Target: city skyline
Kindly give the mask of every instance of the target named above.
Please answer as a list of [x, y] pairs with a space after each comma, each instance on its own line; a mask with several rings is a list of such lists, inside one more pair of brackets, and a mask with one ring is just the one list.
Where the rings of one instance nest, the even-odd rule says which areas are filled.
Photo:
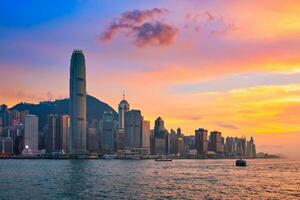
[[[98, 14], [97, 9], [104, 9], [115, 3], [80, 2], [73, 4], [67, 2], [63, 3], [63, 11], [56, 13], [52, 7], [41, 19], [30, 19], [38, 13], [39, 6], [22, 5], [34, 12], [24, 19], [15, 19], [7, 13], [13, 5], [20, 15], [26, 11], [12, 2], [3, 5], [6, 12], [1, 12], [5, 19], [0, 25], [2, 36], [0, 40], [3, 44], [0, 48], [0, 70], [8, 74], [0, 80], [1, 86], [6, 82], [12, 83], [0, 87], [0, 102], [10, 106], [23, 101], [36, 103], [45, 100], [68, 97], [69, 53], [76, 48], [84, 49], [86, 57], [88, 82], [87, 87], [88, 94], [96, 97], [112, 106], [116, 110], [124, 90], [129, 103], [142, 111], [145, 118], [151, 121], [151, 128], [158, 115], [163, 118], [168, 128], [182, 128], [184, 133], [193, 134], [195, 130], [202, 127], [209, 130], [220, 130], [226, 136], [254, 136], [259, 150], [274, 153], [283, 150], [285, 154], [297, 156], [300, 126], [296, 116], [299, 111], [300, 78], [299, 69], [299, 42], [297, 38], [300, 28], [299, 21], [299, 8], [294, 1], [289, 1], [283, 7], [279, 0], [271, 3], [263, 2], [265, 9], [257, 8], [256, 4], [249, 1], [245, 4], [234, 2], [234, 13], [229, 11], [233, 8], [225, 4], [205, 1], [188, 3], [180, 2], [178, 7], [169, 2], [139, 3], [134, 5], [129, 2], [123, 7], [115, 6], [111, 12]], [[258, 12], [256, 16], [242, 16], [242, 10], [246, 9]], [[165, 30], [150, 37], [142, 35], [150, 30]], [[273, 9], [282, 11], [275, 15]], [[80, 24], [80, 29], [75, 25]]]

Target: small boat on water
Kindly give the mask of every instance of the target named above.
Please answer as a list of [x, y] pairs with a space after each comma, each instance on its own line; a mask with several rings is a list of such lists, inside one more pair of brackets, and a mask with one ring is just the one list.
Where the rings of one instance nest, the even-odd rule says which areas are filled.
[[172, 161], [172, 159], [170, 158], [156, 158], [155, 161]]
[[172, 158], [166, 155], [160, 155], [154, 160], [157, 161], [172, 161]]
[[103, 157], [103, 158], [108, 160], [112, 160], [116, 158], [116, 155], [105, 154]]
[[240, 159], [238, 160], [236, 160], [236, 166], [241, 167], [246, 167], [247, 165], [246, 160]]

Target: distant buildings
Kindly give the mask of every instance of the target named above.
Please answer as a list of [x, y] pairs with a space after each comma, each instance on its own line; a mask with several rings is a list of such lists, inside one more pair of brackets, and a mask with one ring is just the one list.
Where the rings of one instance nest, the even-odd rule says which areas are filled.
[[225, 142], [221, 132], [217, 131], [212, 131], [208, 137], [208, 130], [201, 128], [195, 130], [195, 135], [185, 135], [179, 127], [176, 131], [171, 129], [170, 134], [167, 130], [163, 119], [159, 116], [155, 121], [154, 127], [151, 131], [150, 121], [145, 120], [140, 110], [134, 109], [130, 110], [130, 105], [125, 99], [125, 95], [118, 105], [118, 120], [115, 116], [115, 113], [108, 111], [104, 111], [102, 116], [94, 117], [97, 119], [90, 119], [88, 124], [87, 119], [86, 94], [86, 71], [84, 53], [80, 50], [74, 50], [70, 62], [70, 93], [69, 110], [70, 116], [66, 115], [48, 114], [50, 115], [40, 117], [42, 122], [47, 121], [46, 126], [39, 128], [39, 120], [37, 116], [29, 114], [26, 110], [19, 111], [15, 110], [11, 110], [5, 105], [0, 106], [0, 155], [5, 154], [21, 154], [32, 155], [43, 149], [46, 150], [47, 155], [62, 154], [66, 153], [75, 154], [84, 154], [88, 153], [97, 154], [116, 154], [124, 156], [138, 156], [149, 157], [149, 153], [153, 156], [171, 156], [181, 158], [201, 158], [214, 157], [218, 158], [229, 157], [243, 157], [252, 158], [256, 157], [256, 147], [252, 136], [248, 142], [245, 137], [240, 138], [236, 137], [227, 137]]

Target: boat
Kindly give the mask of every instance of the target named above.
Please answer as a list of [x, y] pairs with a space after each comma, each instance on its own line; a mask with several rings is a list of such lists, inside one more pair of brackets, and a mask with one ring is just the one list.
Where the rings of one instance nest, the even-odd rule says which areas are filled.
[[247, 163], [246, 164], [246, 160], [240, 159], [238, 160], [236, 160], [236, 166], [241, 167], [246, 167]]
[[97, 159], [100, 158], [96, 155], [91, 155], [90, 154], [89, 159]]
[[140, 158], [141, 160], [140, 155], [134, 155], [130, 156], [130, 159], [133, 160], [140, 160]]
[[171, 158], [166, 155], [160, 155], [154, 160], [157, 161], [172, 161], [172, 158]]
[[172, 161], [172, 159], [170, 158], [156, 158], [155, 161]]
[[103, 156], [103, 158], [108, 160], [112, 160], [116, 158], [116, 155], [106, 154]]

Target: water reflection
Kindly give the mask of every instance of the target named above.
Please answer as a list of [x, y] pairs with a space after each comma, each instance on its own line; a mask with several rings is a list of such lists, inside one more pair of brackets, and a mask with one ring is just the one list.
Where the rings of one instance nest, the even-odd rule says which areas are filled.
[[155, 162], [151, 160], [141, 161], [118, 160], [4, 160], [0, 162], [0, 189], [1, 187], [0, 199], [16, 199], [16, 197], [22, 197], [22, 199], [158, 199], [229, 199], [245, 199], [249, 198], [256, 199], [295, 199], [300, 198], [299, 186], [300, 184], [300, 161], [272, 160], [249, 160], [249, 165], [245, 168], [238, 168], [234, 166], [234, 160], [176, 160], [172, 162]]

